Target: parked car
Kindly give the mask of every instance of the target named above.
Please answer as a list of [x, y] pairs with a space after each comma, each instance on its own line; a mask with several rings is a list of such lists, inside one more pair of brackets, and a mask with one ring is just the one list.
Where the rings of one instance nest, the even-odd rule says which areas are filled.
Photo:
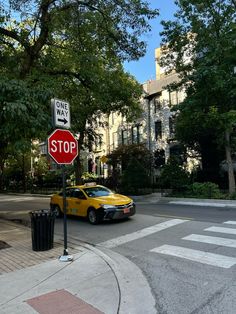
[[[68, 215], [72, 215], [84, 217], [87, 217], [91, 224], [97, 224], [104, 220], [119, 219], [123, 219], [131, 216], [135, 214], [135, 205], [132, 199], [126, 196], [119, 194], [114, 193], [109, 189], [104, 186], [89, 182], [91, 183], [86, 184], [77, 186], [68, 187], [65, 192], [66, 196], [66, 212]], [[63, 192], [55, 194], [51, 197], [50, 206], [51, 210], [55, 212], [58, 217], [63, 215]]]

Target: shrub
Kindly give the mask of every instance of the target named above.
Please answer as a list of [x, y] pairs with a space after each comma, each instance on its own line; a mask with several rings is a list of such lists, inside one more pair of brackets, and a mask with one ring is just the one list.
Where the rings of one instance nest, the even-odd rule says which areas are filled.
[[190, 181], [188, 172], [187, 171], [183, 169], [183, 167], [179, 165], [177, 159], [172, 157], [168, 160], [167, 164], [163, 166], [159, 179], [159, 184], [161, 188], [173, 189], [175, 191], [179, 191], [185, 189], [187, 185], [188, 185]]
[[189, 191], [192, 197], [201, 198], [214, 198], [219, 199], [217, 198], [222, 198], [222, 193], [221, 193], [217, 184], [211, 182], [199, 183], [196, 182], [195, 184], [194, 182], [190, 188], [190, 191]]
[[148, 175], [147, 171], [143, 166], [136, 158], [132, 158], [128, 164], [128, 165], [125, 171], [123, 172], [121, 180], [121, 190], [126, 194], [139, 194], [139, 190], [142, 188], [146, 188], [146, 187], [150, 186], [150, 179]]
[[81, 178], [82, 178], [84, 182], [96, 182], [98, 178], [97, 174], [93, 173], [85, 172], [83, 173]]

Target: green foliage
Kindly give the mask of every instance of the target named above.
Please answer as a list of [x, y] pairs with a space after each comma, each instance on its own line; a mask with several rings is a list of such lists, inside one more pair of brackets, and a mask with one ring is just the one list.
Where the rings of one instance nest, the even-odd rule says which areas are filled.
[[[108, 179], [111, 181], [111, 185], [117, 188], [123, 189], [125, 194], [128, 190], [131, 194], [135, 192], [140, 193], [137, 189], [141, 188], [145, 188], [150, 185], [150, 171], [153, 160], [152, 155], [145, 145], [141, 144], [132, 144], [128, 145], [121, 145], [116, 149], [108, 156], [109, 160], [108, 162], [112, 167], [112, 177]], [[132, 163], [135, 167], [132, 171]], [[128, 177], [130, 172], [130, 180]], [[146, 180], [148, 175], [148, 183]], [[121, 185], [121, 180], [123, 182]], [[128, 172], [125, 171], [128, 169]], [[131, 172], [134, 171], [134, 174]], [[140, 176], [139, 171], [141, 174]]]
[[117, 168], [117, 165], [121, 165], [123, 171], [126, 169], [130, 161], [130, 160], [135, 158], [143, 167], [149, 171], [152, 164], [153, 160], [152, 154], [150, 152], [144, 144], [132, 144], [128, 145], [121, 145], [116, 148], [108, 157], [109, 159], [109, 163], [113, 165], [113, 167]]
[[149, 21], [157, 15], [159, 11], [150, 9], [148, 2], [139, 0], [121, 0], [118, 5], [111, 0], [95, 1], [60, 1], [38, 0], [23, 0], [21, 1], [11, 1], [10, 11], [6, 1], [1, 3], [0, 14], [0, 43], [1, 47], [0, 60], [0, 74], [3, 79], [0, 82], [0, 142], [1, 169], [8, 154], [9, 146], [21, 148], [33, 138], [44, 138], [51, 128], [50, 107], [50, 98], [55, 97], [67, 100], [71, 105], [72, 130], [81, 134], [78, 146], [83, 147], [85, 137], [90, 147], [96, 136], [97, 117], [102, 113], [108, 114], [112, 111], [119, 111], [131, 118], [140, 113], [138, 100], [142, 92], [140, 84], [132, 77], [124, 71], [122, 64], [125, 60], [136, 60], [145, 54], [146, 46], [142, 35], [150, 31]]
[[223, 198], [223, 196], [219, 189], [218, 185], [214, 183], [210, 182], [200, 183], [195, 182], [197, 183], [193, 183], [192, 186], [189, 187], [189, 193], [191, 197], [201, 198], [205, 199], [206, 198], [210, 198], [218, 199]]
[[232, 200], [236, 200], [236, 193], [231, 193], [233, 194], [228, 194], [226, 197], [226, 199]]
[[48, 129], [49, 123], [49, 113], [50, 111], [47, 104], [49, 94], [38, 86], [31, 88], [30, 82], [12, 79], [9, 80], [5, 75], [0, 78], [0, 119], [1, 123], [0, 128], [0, 142], [8, 144], [14, 145], [14, 149], [19, 149], [24, 152], [24, 148], [29, 149], [31, 139], [45, 135], [45, 129]]
[[159, 149], [155, 151], [154, 154], [154, 166], [155, 168], [159, 168], [165, 164], [165, 152], [162, 148], [162, 150]]
[[50, 191], [61, 190], [62, 188], [62, 172], [59, 168], [58, 170], [48, 170], [41, 174], [37, 174], [32, 178], [30, 178], [30, 185], [28, 185], [28, 189], [35, 193], [50, 193]]
[[34, 162], [33, 166], [34, 168], [34, 172], [35, 170], [34, 176], [41, 176], [47, 174], [49, 170], [49, 167], [47, 158], [44, 156], [39, 156], [37, 162]]
[[146, 188], [150, 186], [150, 177], [149, 177], [147, 169], [145, 169], [141, 163], [135, 158], [131, 158], [128, 164], [126, 169], [123, 173], [121, 179], [121, 189], [123, 193], [136, 195], [140, 193], [140, 190]]
[[[164, 29], [163, 34], [163, 52], [162, 65], [166, 67], [170, 71], [175, 70], [179, 75], [180, 81], [170, 87], [184, 89], [186, 93], [186, 97], [182, 104], [175, 108], [179, 113], [176, 123], [176, 137], [177, 139], [196, 151], [201, 155], [203, 169], [205, 172], [209, 164], [209, 155], [212, 154], [212, 162], [219, 151], [223, 151], [228, 148], [228, 159], [230, 154], [230, 149], [235, 149], [234, 144], [231, 140], [235, 133], [236, 118], [234, 113], [236, 109], [236, 76], [234, 73], [234, 69], [236, 62], [236, 42], [235, 21], [236, 15], [235, 6], [232, 1], [226, 0], [197, 1], [195, 0], [185, 1], [179, 0], [176, 1], [178, 8], [175, 21], [163, 22]], [[213, 153], [212, 147], [208, 150], [208, 142], [212, 142], [216, 149]], [[226, 141], [225, 133], [230, 133], [230, 140]], [[215, 174], [219, 169], [215, 166]]]
[[26, 183], [29, 178], [30, 178], [31, 162], [31, 157], [30, 153], [22, 153], [15, 151], [14, 155], [11, 155], [7, 160], [5, 166], [4, 172], [2, 173], [4, 181], [4, 187], [15, 187], [17, 186], [23, 188], [25, 191], [26, 187]]
[[85, 172], [83, 173], [81, 178], [82, 178], [84, 182], [96, 182], [96, 181], [98, 178], [97, 174], [93, 173]]
[[160, 176], [158, 182], [161, 188], [165, 188], [172, 189], [175, 191], [177, 191], [185, 189], [187, 185], [188, 185], [190, 181], [188, 172], [185, 170], [183, 168], [178, 162], [176, 158], [172, 157], [170, 157], [166, 165], [164, 165], [161, 171]]

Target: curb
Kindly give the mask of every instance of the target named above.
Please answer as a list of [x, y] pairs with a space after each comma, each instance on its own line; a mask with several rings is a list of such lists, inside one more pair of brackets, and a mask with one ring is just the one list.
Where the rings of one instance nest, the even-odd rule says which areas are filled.
[[115, 252], [105, 248], [98, 246], [94, 247], [88, 244], [84, 245], [84, 246], [106, 261], [106, 262], [112, 270], [114, 272], [119, 289], [120, 294], [119, 307], [116, 313], [123, 314], [135, 314], [139, 313], [152, 314], [156, 314], [155, 300], [152, 294], [151, 289], [147, 280], [138, 266], [125, 257]]

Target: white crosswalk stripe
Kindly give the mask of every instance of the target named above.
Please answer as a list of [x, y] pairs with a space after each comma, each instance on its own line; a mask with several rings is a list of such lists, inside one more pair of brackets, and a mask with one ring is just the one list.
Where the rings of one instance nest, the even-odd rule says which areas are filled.
[[147, 236], [166, 229], [180, 224], [188, 221], [190, 220], [176, 219], [172, 219], [146, 228], [139, 230], [135, 232], [118, 237], [98, 244], [98, 245], [103, 246], [107, 248], [113, 248], [128, 242], [136, 240]]
[[[224, 255], [209, 253], [210, 252], [186, 248], [178, 246], [168, 245], [162, 245], [149, 251], [152, 252], [173, 256], [201, 263], [224, 268], [229, 268], [236, 265], [236, 258], [234, 257]], [[236, 239], [225, 238], [221, 237], [204, 235], [196, 234], [191, 234], [182, 238], [184, 240], [192, 241], [202, 243], [215, 245], [219, 246], [232, 248], [236, 248]], [[203, 230], [205, 231], [222, 233], [227, 234], [236, 235], [236, 229], [232, 228], [219, 227], [215, 226], [210, 227]], [[236, 221], [227, 221], [223, 224], [235, 225]]]
[[230, 228], [228, 228], [220, 227], [213, 226], [205, 229], [204, 230], [204, 231], [208, 231], [215, 232], [219, 233], [232, 234], [236, 235], [236, 229]]
[[8, 197], [9, 198], [0, 198], [0, 202], [17, 202], [30, 201], [36, 199], [33, 197], [16, 197], [12, 198]]
[[151, 250], [151, 252], [159, 253], [162, 254], [169, 255], [186, 259], [196, 262], [202, 263], [214, 266], [216, 266], [224, 268], [229, 268], [235, 265], [236, 263], [236, 258], [231, 257], [217, 254], [210, 253], [202, 251], [190, 249], [182, 247], [169, 245], [165, 245], [158, 247]]
[[229, 247], [236, 248], [236, 241], [235, 239], [231, 239], [218, 237], [207, 236], [195, 234], [190, 234], [192, 235], [187, 236], [181, 239], [187, 240], [204, 243], [212, 244]]

